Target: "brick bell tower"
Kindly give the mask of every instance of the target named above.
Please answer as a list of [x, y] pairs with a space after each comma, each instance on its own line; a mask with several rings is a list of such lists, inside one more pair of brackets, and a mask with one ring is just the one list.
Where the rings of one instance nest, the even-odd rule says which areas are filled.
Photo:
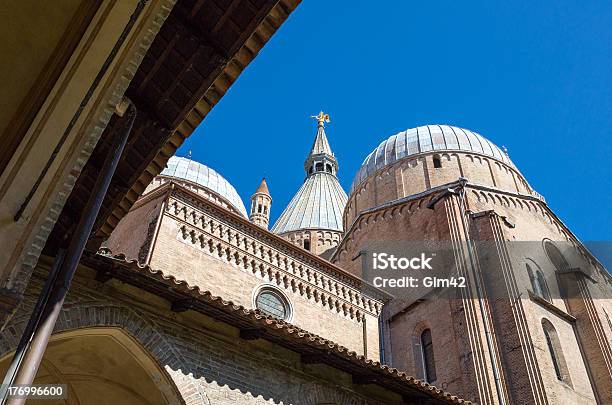
[[264, 177], [257, 189], [251, 198], [251, 205], [249, 218], [251, 222], [268, 230], [272, 199], [270, 195], [268, 187]]

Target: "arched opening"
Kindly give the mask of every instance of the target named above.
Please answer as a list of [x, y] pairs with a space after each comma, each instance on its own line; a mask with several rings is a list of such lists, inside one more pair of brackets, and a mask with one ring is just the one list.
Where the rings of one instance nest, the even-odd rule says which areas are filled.
[[310, 245], [310, 240], [305, 239], [303, 242], [303, 245], [304, 249], [310, 251], [311, 246]]
[[571, 385], [571, 380], [558, 335], [552, 323], [547, 319], [542, 319], [542, 325], [548, 350], [551, 358], [555, 374], [558, 380], [570, 385]]
[[323, 163], [319, 162], [320, 163], [316, 163], [315, 168], [316, 171], [323, 171]]
[[[66, 384], [67, 399], [44, 400], [45, 405], [66, 405], [70, 404], [89, 405], [108, 405], [185, 404], [170, 377], [136, 341], [118, 328], [91, 328], [59, 333], [52, 336], [33, 384]], [[12, 352], [0, 360], [0, 373], [4, 375], [13, 356]]]
[[435, 363], [431, 330], [426, 328], [421, 334], [420, 338], [421, 348], [421, 352], [423, 375], [425, 381], [432, 384], [436, 379], [436, 374]]
[[558, 248], [553, 242], [549, 240], [544, 240], [544, 248], [547, 255], [555, 267], [557, 271], [562, 271], [569, 270], [570, 266], [565, 257]]
[[332, 169], [332, 165], [330, 164], [326, 164], [326, 171], [329, 173], [333, 173]]
[[526, 268], [528, 273], [532, 288], [534, 294], [549, 301], [551, 300], [551, 296], [543, 273], [541, 269], [534, 263], [527, 263]]
[[439, 155], [434, 155], [433, 158], [433, 164], [434, 168], [441, 168], [442, 166], [442, 164], [441, 159]]

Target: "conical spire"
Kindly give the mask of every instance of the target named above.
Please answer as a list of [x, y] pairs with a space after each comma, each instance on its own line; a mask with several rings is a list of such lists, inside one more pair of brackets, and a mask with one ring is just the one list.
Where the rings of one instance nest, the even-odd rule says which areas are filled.
[[270, 196], [269, 190], [267, 184], [265, 177], [262, 180], [255, 193], [261, 193]]
[[317, 129], [317, 134], [314, 141], [309, 155], [326, 154], [333, 156], [325, 131], [325, 122], [329, 122], [329, 115], [325, 114], [321, 111], [317, 116], [311, 116], [318, 120]]
[[317, 133], [309, 154], [304, 164], [304, 167], [308, 176], [317, 172], [326, 172], [335, 176], [338, 169], [338, 165], [329, 143], [325, 130], [325, 123], [330, 122], [329, 115], [324, 113], [321, 111], [318, 115], [310, 117], [317, 120]]
[[343, 232], [342, 214], [348, 197], [341, 186], [337, 177], [338, 164], [331, 149], [324, 129], [325, 123], [329, 121], [329, 116], [321, 111], [317, 116], [313, 116], [317, 121], [317, 133], [311, 150], [305, 162], [306, 178], [301, 187], [280, 216], [271, 231], [283, 235], [304, 230], [312, 231], [321, 230], [328, 230], [334, 232]]
[[272, 199], [270, 195], [266, 180], [264, 177], [253, 195], [251, 197], [251, 206], [249, 218], [251, 222], [266, 229], [268, 228], [269, 222]]

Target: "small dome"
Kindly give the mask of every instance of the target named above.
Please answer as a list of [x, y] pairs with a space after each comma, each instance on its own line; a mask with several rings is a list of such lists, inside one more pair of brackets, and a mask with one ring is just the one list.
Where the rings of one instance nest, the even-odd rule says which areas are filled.
[[167, 166], [159, 175], [190, 181], [210, 190], [226, 200], [232, 206], [246, 218], [248, 217], [246, 209], [241, 199], [236, 190], [227, 180], [214, 170], [198, 162], [182, 157], [173, 156], [168, 161]]
[[494, 144], [479, 134], [462, 128], [444, 125], [428, 125], [410, 129], [392, 136], [383, 142], [373, 151], [368, 155], [360, 167], [352, 183], [350, 194], [363, 181], [378, 170], [403, 158], [433, 151], [464, 151], [486, 155], [514, 167], [507, 154]]

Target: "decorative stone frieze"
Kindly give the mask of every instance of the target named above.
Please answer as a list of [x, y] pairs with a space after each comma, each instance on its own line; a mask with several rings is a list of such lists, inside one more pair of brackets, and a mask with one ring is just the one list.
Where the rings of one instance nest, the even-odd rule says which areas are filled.
[[363, 319], [364, 312], [374, 316], [379, 316], [382, 306], [382, 299], [374, 296], [372, 288], [334, 268], [331, 264], [327, 267], [323, 266], [317, 261], [309, 260], [306, 253], [302, 254], [298, 248], [292, 249], [275, 244], [262, 232], [255, 232], [227, 215], [219, 215], [216, 209], [176, 189], [172, 194], [166, 207], [166, 213], [180, 224], [178, 239], [188, 245], [266, 281], [293, 292], [330, 310], [359, 321]]

